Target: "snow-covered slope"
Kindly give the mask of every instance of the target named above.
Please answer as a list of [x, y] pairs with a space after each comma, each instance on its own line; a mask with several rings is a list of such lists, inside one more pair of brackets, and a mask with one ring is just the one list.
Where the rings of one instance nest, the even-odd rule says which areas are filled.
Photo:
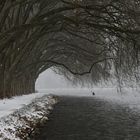
[[[4, 101], [2, 99], [0, 102], [4, 104], [5, 106], [6, 107], [0, 109], [8, 109], [7, 111], [5, 110], [4, 114], [3, 114], [4, 116], [0, 118], [0, 140], [22, 140], [27, 138], [28, 136], [34, 129], [38, 123], [44, 120], [45, 120], [49, 119], [47, 117], [50, 111], [51, 110], [52, 110], [54, 104], [57, 102], [56, 97], [55, 97], [51, 95], [45, 95], [43, 96], [43, 94], [30, 94], [32, 95], [28, 95], [20, 97], [15, 97], [14, 99], [8, 100], [8, 99]], [[41, 96], [43, 97], [37, 98], [35, 98], [35, 95], [37, 97]], [[11, 113], [11, 114], [7, 115], [8, 113]], [[36, 99], [32, 100], [34, 98]], [[25, 104], [29, 104], [27, 105], [25, 105]], [[7, 108], [9, 107], [10, 109]], [[16, 109], [19, 108], [21, 109]], [[24, 104], [23, 106], [23, 102]], [[10, 105], [11, 103], [11, 107]], [[22, 109], [21, 107], [22, 105]], [[12, 113], [10, 112], [14, 112]], [[6, 114], [7, 116], [5, 116]], [[29, 103], [30, 102], [32, 103]]]
[[0, 117], [6, 116], [7, 115], [13, 112], [18, 109], [22, 108], [23, 106], [28, 104], [35, 98], [37, 98], [47, 94], [47, 93], [42, 94], [38, 93], [33, 93], [33, 94], [18, 96], [12, 97], [14, 98], [0, 100]]

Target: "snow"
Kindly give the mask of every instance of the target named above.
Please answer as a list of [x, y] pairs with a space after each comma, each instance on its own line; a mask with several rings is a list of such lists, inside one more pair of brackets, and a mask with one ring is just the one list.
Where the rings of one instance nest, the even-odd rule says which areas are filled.
[[[91, 98], [95, 98], [118, 104], [124, 105], [129, 107], [137, 112], [140, 112], [140, 89], [124, 88], [122, 89], [122, 93], [118, 92], [116, 88], [86, 88], [74, 89], [76, 88], [68, 89], [60, 89], [56, 88], [58, 89], [47, 89], [49, 90], [43, 89], [38, 89], [39, 93], [35, 93], [33, 94], [14, 97], [12, 99], [8, 99], [0, 100], [0, 140], [6, 139], [13, 140], [19, 140], [24, 138], [24, 136], [27, 136], [28, 132], [32, 131], [38, 121], [43, 119], [47, 120], [48, 118], [47, 117], [51, 109], [53, 109], [53, 106], [57, 101], [56, 97], [52, 95], [54, 95], [63, 96], [61, 95], [70, 96], [87, 96]], [[93, 97], [92, 92], [96, 93]]]
[[140, 113], [140, 89], [128, 88], [124, 88], [123, 87], [122, 92], [118, 92], [116, 88], [103, 88], [105, 89], [100, 90], [102, 89], [97, 89], [96, 88], [95, 93], [97, 93], [97, 96], [95, 97], [102, 99], [110, 101], [114, 103], [115, 103], [127, 106], [132, 109], [135, 110], [139, 111]]
[[15, 97], [11, 99], [0, 100], [0, 105], [1, 113], [4, 113], [0, 115], [1, 116], [0, 121], [0, 140], [5, 140], [3, 139], [10, 140], [19, 140], [26, 139], [30, 133], [31, 132], [35, 129], [38, 123], [44, 120], [48, 120], [47, 116], [53, 108], [53, 106], [57, 101], [56, 97], [52, 95], [47, 95], [45, 92], [44, 94], [36, 93], [37, 94], [23, 95], [25, 96]]
[[20, 96], [16, 96], [10, 99], [6, 99], [0, 100], [0, 117], [6, 116], [7, 115], [13, 112], [18, 109], [19, 109], [28, 104], [35, 98], [38, 98], [46, 94], [47, 93], [42, 94], [38, 93], [34, 93], [32, 94]]

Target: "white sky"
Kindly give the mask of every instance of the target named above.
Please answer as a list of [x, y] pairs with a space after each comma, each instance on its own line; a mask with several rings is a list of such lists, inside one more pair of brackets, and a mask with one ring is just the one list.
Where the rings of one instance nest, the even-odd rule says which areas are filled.
[[56, 88], [71, 88], [73, 87], [69, 84], [68, 83], [67, 79], [66, 81], [65, 78], [62, 76], [57, 74], [50, 69], [47, 70], [42, 73], [41, 73], [36, 82], [36, 89], [41, 89]]

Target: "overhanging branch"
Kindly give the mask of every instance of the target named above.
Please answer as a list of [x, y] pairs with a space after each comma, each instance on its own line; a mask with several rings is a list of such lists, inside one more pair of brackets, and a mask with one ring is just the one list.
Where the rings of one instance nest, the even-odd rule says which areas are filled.
[[25, 69], [30, 67], [31, 66], [36, 65], [41, 63], [45, 64], [43, 63], [49, 63], [59, 66], [61, 66], [69, 71], [71, 74], [76, 75], [82, 76], [88, 74], [90, 74], [94, 66], [99, 63], [109, 60], [113, 60], [115, 58], [110, 57], [109, 58], [105, 58], [92, 63], [92, 64], [89, 69], [89, 70], [82, 72], [76, 72], [71, 69], [66, 65], [63, 63], [52, 60], [45, 60], [39, 61], [35, 63], [32, 63], [25, 67]]

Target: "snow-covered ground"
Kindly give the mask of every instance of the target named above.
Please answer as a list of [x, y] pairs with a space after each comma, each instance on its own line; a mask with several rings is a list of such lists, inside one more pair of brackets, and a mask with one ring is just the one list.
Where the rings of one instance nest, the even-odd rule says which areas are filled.
[[0, 100], [0, 117], [6, 116], [7, 115], [24, 106], [24, 105], [28, 105], [34, 98], [38, 98], [44, 95], [46, 95], [46, 93], [41, 93], [43, 94], [38, 93], [34, 93], [32, 94], [20, 96], [16, 96], [10, 99], [8, 99]]
[[52, 111], [53, 106], [57, 101], [54, 95], [47, 95], [38, 93], [35, 94], [26, 95], [18, 97], [13, 97], [15, 98], [11, 99], [0, 100], [0, 140], [22, 140], [27, 138], [28, 136], [34, 129], [38, 124], [40, 122], [48, 119], [47, 117], [50, 111], [51, 109]]

